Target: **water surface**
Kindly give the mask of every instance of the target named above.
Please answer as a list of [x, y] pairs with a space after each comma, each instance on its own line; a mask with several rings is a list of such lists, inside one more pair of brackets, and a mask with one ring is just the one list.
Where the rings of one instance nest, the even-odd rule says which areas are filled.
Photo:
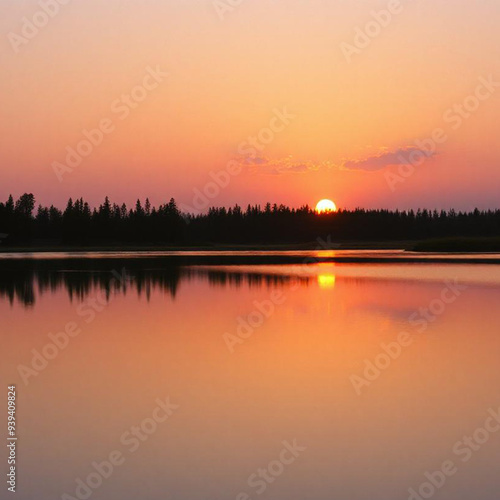
[[[453, 461], [457, 470], [432, 497], [448, 500], [497, 500], [500, 482], [496, 469], [500, 455], [500, 433], [491, 433], [466, 462], [454, 449], [458, 442], [483, 426], [490, 410], [500, 408], [500, 312], [500, 274], [498, 266], [466, 264], [317, 264], [174, 267], [150, 262], [95, 261], [83, 267], [63, 259], [59, 265], [27, 264], [3, 268], [0, 283], [0, 309], [3, 356], [0, 376], [5, 385], [15, 383], [18, 389], [18, 499], [60, 499], [64, 493], [76, 497], [77, 478], [84, 479], [116, 449], [125, 459], [99, 487], [91, 490], [91, 498], [107, 500], [211, 499], [264, 498], [280, 500], [389, 500], [404, 499], [447, 460]], [[160, 397], [180, 406], [132, 452], [122, 436], [151, 417]], [[52, 335], [63, 330], [72, 323], [81, 331], [42, 368], [29, 376], [20, 366], [31, 368], [33, 354], [46, 352]], [[412, 340], [368, 383], [358, 386], [366, 366], [397, 341], [402, 331]], [[285, 445], [295, 440], [301, 451], [291, 464], [276, 464]], [[256, 479], [260, 470], [268, 471], [269, 481]]]

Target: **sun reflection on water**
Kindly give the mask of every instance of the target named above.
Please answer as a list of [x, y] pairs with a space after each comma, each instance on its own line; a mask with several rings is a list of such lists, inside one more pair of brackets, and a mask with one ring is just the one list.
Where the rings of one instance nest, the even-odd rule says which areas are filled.
[[335, 288], [336, 278], [334, 274], [321, 274], [319, 275], [318, 276], [318, 285], [323, 289], [331, 289]]

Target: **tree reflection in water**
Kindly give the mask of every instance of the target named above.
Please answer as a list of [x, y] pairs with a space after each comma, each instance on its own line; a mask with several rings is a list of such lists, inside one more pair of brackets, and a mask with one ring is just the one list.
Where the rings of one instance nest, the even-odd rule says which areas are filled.
[[[296, 278], [291, 276], [261, 272], [241, 272], [237, 270], [191, 266], [187, 267], [159, 264], [152, 261], [139, 259], [80, 259], [49, 261], [23, 259], [25, 260], [2, 262], [0, 266], [0, 299], [6, 299], [12, 304], [17, 302], [27, 307], [34, 306], [38, 297], [46, 293], [54, 293], [62, 289], [66, 290], [71, 301], [81, 301], [98, 289], [109, 299], [111, 294], [125, 294], [130, 290], [149, 299], [152, 290], [159, 289], [174, 299], [182, 281], [196, 279], [207, 280], [210, 286], [228, 286], [236, 288], [242, 286], [256, 287], [285, 285]], [[311, 278], [299, 277], [302, 283], [307, 284]]]

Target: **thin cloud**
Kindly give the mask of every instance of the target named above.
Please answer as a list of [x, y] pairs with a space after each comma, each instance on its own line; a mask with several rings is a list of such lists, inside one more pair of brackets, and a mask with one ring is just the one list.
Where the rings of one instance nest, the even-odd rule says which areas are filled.
[[273, 159], [258, 158], [251, 160], [245, 162], [249, 167], [249, 172], [253, 174], [275, 175], [294, 174], [300, 174], [310, 172], [315, 172], [321, 169], [331, 168], [333, 166], [326, 162], [320, 163], [295, 161], [290, 157], [280, 159]]
[[426, 158], [430, 158], [436, 155], [438, 153], [428, 151], [415, 147], [406, 147], [404, 148], [400, 148], [394, 151], [386, 151], [362, 160], [349, 160], [344, 162], [343, 169], [350, 170], [377, 171], [393, 166], [399, 166], [411, 164], [414, 164], [416, 159], [421, 159], [422, 153]]

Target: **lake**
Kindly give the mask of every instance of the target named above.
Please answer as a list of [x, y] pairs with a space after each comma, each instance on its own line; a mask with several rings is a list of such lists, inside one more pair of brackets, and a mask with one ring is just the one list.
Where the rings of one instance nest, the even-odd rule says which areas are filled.
[[[257, 498], [279, 500], [389, 500], [431, 498], [446, 500], [497, 500], [500, 484], [497, 468], [500, 457], [500, 266], [486, 261], [500, 256], [454, 256], [418, 255], [396, 252], [277, 252], [256, 263], [259, 252], [207, 252], [196, 266], [196, 254], [177, 252], [178, 262], [167, 253], [0, 255], [0, 309], [3, 358], [0, 370], [5, 393], [8, 385], [16, 385], [16, 447], [17, 499], [87, 498], [109, 500], [248, 500]], [[8, 425], [2, 411], [2, 429]]]

